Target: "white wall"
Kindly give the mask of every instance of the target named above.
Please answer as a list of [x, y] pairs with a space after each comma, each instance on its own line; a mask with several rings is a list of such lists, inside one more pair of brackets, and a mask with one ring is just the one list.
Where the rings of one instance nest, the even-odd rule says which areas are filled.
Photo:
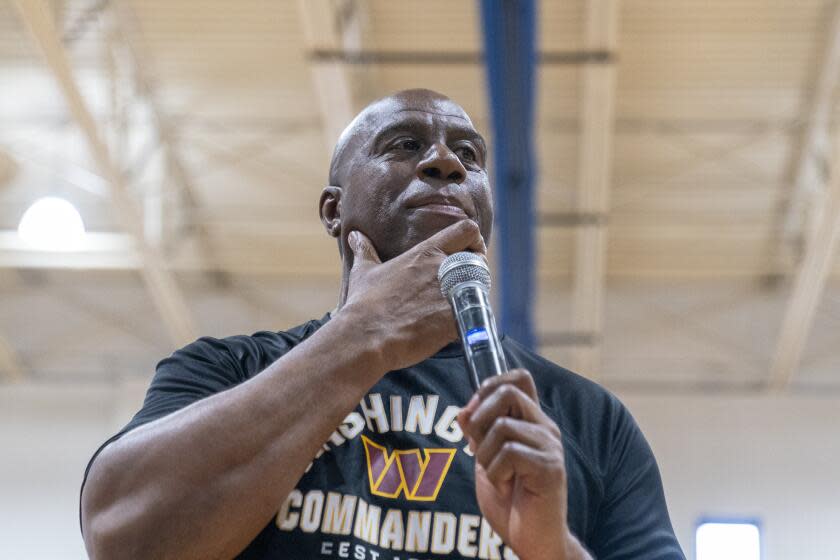
[[834, 560], [840, 558], [840, 396], [765, 397], [729, 397], [717, 395], [676, 397], [623, 395], [624, 400], [645, 432], [658, 459], [675, 528], [688, 557], [693, 559], [693, 534], [697, 518], [706, 515], [761, 518], [765, 560]]
[[28, 384], [0, 385], [0, 509], [0, 559], [51, 560], [80, 559], [87, 558], [79, 531], [78, 510], [79, 489], [86, 464], [95, 449], [111, 434], [142, 398], [143, 392], [135, 383], [128, 385], [122, 383], [111, 387], [93, 386]]
[[[762, 520], [766, 560], [834, 560], [840, 555], [840, 397], [794, 397], [656, 396], [621, 395], [647, 435], [658, 458], [675, 527], [689, 558], [693, 557], [693, 528], [700, 515], [755, 516]], [[36, 560], [82, 559], [86, 557], [78, 528], [78, 491], [84, 466], [97, 445], [127, 419], [143, 397], [143, 382], [110, 386], [0, 385], [0, 558]]]

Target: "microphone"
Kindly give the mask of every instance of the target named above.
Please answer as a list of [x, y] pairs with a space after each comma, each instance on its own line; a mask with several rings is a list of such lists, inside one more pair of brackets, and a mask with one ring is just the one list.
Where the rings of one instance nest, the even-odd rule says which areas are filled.
[[508, 367], [497, 333], [494, 317], [489, 300], [491, 281], [489, 266], [482, 255], [470, 252], [458, 252], [447, 256], [439, 267], [438, 278], [442, 293], [450, 302], [464, 349], [467, 364], [473, 389], [477, 390], [484, 379], [507, 372]]

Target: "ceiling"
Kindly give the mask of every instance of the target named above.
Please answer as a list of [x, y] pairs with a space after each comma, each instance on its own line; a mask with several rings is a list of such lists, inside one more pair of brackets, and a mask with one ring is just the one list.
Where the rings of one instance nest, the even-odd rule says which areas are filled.
[[[791, 179], [814, 116], [813, 105], [825, 67], [837, 2], [826, 0], [623, 1], [618, 9], [607, 234], [603, 331], [595, 333], [602, 366], [592, 374], [610, 387], [638, 391], [760, 391], [768, 377], [793, 286], [807, 259], [807, 231], [825, 189], [826, 139], [835, 121], [834, 87], [810, 164], [819, 170], [803, 189]], [[314, 39], [304, 26], [306, 1], [51, 0], [53, 20], [78, 86], [139, 213], [146, 243], [158, 252], [180, 289], [198, 333], [218, 336], [288, 327], [333, 308], [337, 294], [338, 256], [318, 221], [316, 203], [325, 180], [331, 138], [319, 97]], [[155, 362], [175, 348], [142, 281], [143, 264], [123, 215], [113, 209], [111, 190], [39, 49], [11, 0], [0, 0], [0, 334], [20, 377], [74, 382], [150, 375]], [[537, 329], [544, 353], [564, 365], [578, 343], [570, 320], [575, 268], [575, 226], [551, 218], [575, 215], [578, 196], [582, 90], [586, 65], [546, 63], [539, 66], [536, 141], [538, 156]], [[343, 49], [441, 55], [480, 53], [483, 41], [475, 2], [324, 1], [329, 17], [319, 20]], [[462, 104], [492, 143], [483, 66], [479, 63], [392, 62], [340, 65], [354, 112], [384, 94], [413, 86], [439, 90]], [[840, 353], [832, 336], [840, 321], [840, 259], [828, 258], [829, 276], [789, 391], [840, 391]], [[23, 248], [11, 237], [23, 212], [37, 197], [64, 196], [78, 207], [89, 231], [101, 233], [86, 254], [45, 254]], [[539, 1], [539, 51], [557, 54], [586, 49], [585, 1]]]

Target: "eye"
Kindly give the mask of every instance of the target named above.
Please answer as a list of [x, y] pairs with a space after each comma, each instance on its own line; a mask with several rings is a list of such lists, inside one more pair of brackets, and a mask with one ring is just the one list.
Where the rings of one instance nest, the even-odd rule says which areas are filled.
[[422, 148], [420, 142], [414, 139], [410, 138], [405, 138], [396, 142], [396, 147], [403, 150], [410, 151], [418, 151]]
[[473, 162], [477, 160], [476, 152], [471, 148], [467, 146], [463, 146], [456, 149], [456, 154], [462, 161]]

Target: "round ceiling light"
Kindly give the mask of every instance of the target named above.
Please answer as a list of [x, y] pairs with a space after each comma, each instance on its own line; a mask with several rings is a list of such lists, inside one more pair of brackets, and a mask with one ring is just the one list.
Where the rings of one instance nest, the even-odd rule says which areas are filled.
[[34, 202], [23, 215], [18, 227], [18, 233], [22, 240], [37, 249], [59, 251], [71, 251], [79, 248], [83, 240], [85, 232], [85, 226], [77, 209], [69, 201], [56, 197], [44, 197]]

